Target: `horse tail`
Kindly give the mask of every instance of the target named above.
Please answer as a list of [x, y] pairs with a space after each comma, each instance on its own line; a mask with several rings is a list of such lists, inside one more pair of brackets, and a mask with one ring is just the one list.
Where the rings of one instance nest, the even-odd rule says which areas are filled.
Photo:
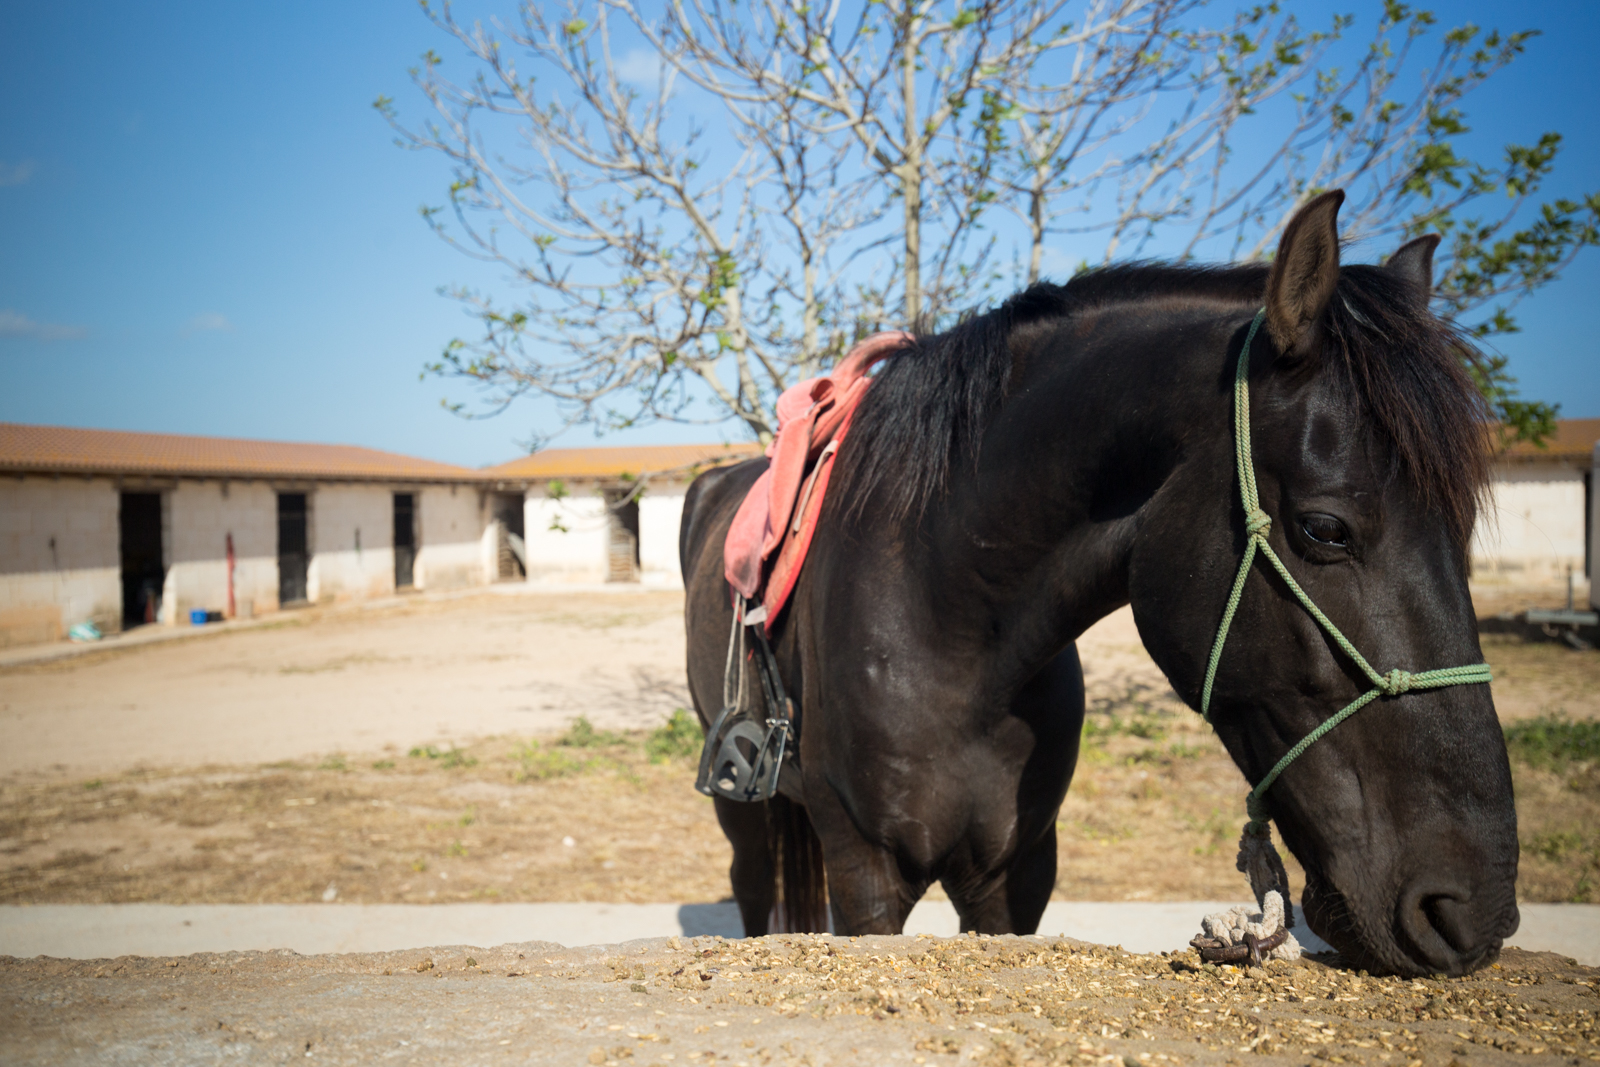
[[804, 806], [781, 794], [775, 794], [767, 801], [769, 849], [774, 861], [774, 902], [768, 932], [828, 932], [830, 928], [825, 864], [821, 844]]

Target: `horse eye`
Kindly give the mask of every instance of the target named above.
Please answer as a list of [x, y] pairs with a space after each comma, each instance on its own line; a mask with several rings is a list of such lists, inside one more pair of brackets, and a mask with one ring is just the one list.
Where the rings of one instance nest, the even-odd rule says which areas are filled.
[[1324, 514], [1310, 514], [1302, 517], [1302, 529], [1306, 536], [1315, 542], [1338, 547], [1348, 547], [1349, 536], [1347, 528], [1338, 518]]

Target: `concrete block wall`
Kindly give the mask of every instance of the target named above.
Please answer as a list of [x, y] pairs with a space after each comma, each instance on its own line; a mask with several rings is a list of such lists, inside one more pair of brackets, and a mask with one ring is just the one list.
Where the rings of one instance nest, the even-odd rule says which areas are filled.
[[0, 478], [0, 647], [60, 639], [68, 627], [80, 622], [92, 622], [106, 632], [116, 632], [121, 626], [121, 598], [118, 513], [119, 497], [110, 479], [72, 477], [29, 476]]
[[307, 597], [314, 603], [391, 595], [394, 591], [393, 516], [393, 488], [363, 484], [330, 484], [318, 486], [308, 497], [310, 564], [308, 570]]
[[163, 623], [187, 625], [191, 610], [224, 611], [227, 606], [226, 544], [229, 533], [233, 537], [236, 563], [234, 575], [236, 609], [256, 615], [278, 609], [277, 524], [277, 497], [275, 487], [260, 481], [182, 480], [166, 494], [165, 553], [168, 569], [163, 596]]

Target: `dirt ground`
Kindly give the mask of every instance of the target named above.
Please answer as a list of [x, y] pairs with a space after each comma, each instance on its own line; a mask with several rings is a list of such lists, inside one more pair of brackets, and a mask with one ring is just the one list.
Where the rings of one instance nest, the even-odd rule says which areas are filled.
[[[369, 616], [309, 616], [286, 625], [0, 672], [0, 903], [573, 901], [700, 902], [726, 898], [729, 853], [708, 801], [691, 789], [696, 738], [657, 728], [682, 698], [680, 597], [654, 593], [479, 598], [393, 607]], [[1059, 822], [1058, 900], [1233, 900], [1242, 885], [1233, 863], [1245, 791], [1242, 778], [1202, 722], [1173, 698], [1122, 611], [1080, 641], [1092, 702], [1082, 761]], [[1514, 760], [1523, 846], [1520, 893], [1526, 901], [1600, 901], [1600, 775], [1593, 763]], [[1508, 632], [1484, 637], [1499, 709], [1508, 723], [1600, 719], [1600, 655]], [[570, 729], [577, 714], [588, 715], [592, 731]]]
[[188, 767], [320, 758], [329, 752], [372, 752], [497, 735], [555, 734], [580, 714], [604, 728], [652, 727], [689, 700], [684, 681], [681, 592], [536, 593], [390, 601], [374, 608], [296, 611], [252, 629], [211, 634], [160, 644], [100, 650], [67, 660], [0, 669], [0, 775], [43, 772], [88, 777], [140, 767]]
[[319, 1063], [584, 1064], [637, 1067], [875, 1064], [1114, 1067], [1322, 1063], [1378, 1067], [1470, 1067], [1528, 1063], [1573, 1065], [1600, 1062], [1600, 972], [1555, 955], [1507, 950], [1498, 964], [1456, 980], [1373, 978], [1308, 959], [1249, 971], [1199, 965], [1193, 954], [1134, 955], [1064, 939], [780, 936], [749, 940], [667, 939], [571, 950], [545, 943], [339, 956], [258, 953], [84, 961], [0, 959], [0, 1028], [7, 1063]]

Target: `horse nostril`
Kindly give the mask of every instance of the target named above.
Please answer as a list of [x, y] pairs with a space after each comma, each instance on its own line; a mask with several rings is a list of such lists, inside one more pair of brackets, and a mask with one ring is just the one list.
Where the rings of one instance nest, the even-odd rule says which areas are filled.
[[1462, 888], [1435, 881], [1428, 885], [1415, 887], [1403, 897], [1398, 917], [1402, 943], [1413, 961], [1428, 970], [1450, 973], [1461, 973], [1480, 964], [1516, 926], [1514, 906], [1509, 915], [1491, 899]]
[[1423, 897], [1419, 902], [1419, 908], [1428, 923], [1455, 952], [1464, 956], [1474, 955], [1482, 938], [1468, 903], [1452, 895], [1438, 894]]

